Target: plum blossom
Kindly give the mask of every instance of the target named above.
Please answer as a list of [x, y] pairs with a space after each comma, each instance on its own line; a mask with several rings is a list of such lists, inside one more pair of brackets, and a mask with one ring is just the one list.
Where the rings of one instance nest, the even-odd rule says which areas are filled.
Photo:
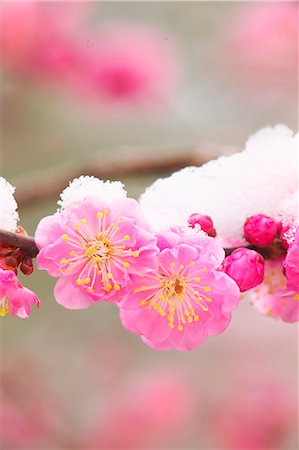
[[145, 104], [149, 105], [169, 99], [178, 79], [178, 70], [174, 46], [171, 40], [166, 40], [164, 33], [144, 25], [129, 23], [111, 23], [103, 26], [99, 34], [89, 36], [90, 45], [83, 56], [84, 60], [82, 75], [82, 87], [93, 98], [98, 98], [106, 102], [117, 103], [122, 102], [140, 105]]
[[153, 349], [164, 350], [173, 348], [184, 351], [194, 349], [203, 343], [208, 337], [222, 333], [230, 323], [232, 311], [238, 305], [240, 293], [236, 283], [227, 275], [217, 270], [224, 256], [223, 249], [215, 243], [215, 240], [202, 233], [182, 237], [179, 233], [169, 231], [157, 242], [160, 248], [158, 269], [147, 273], [142, 277], [133, 277], [134, 292], [129, 292], [120, 303], [120, 316], [122, 324], [130, 331], [141, 336], [142, 340]]
[[23, 2], [4, 2], [1, 6], [1, 34], [0, 38], [1, 50], [1, 56], [4, 66], [17, 73], [32, 77], [39, 80], [46, 81], [52, 80], [67, 81], [66, 86], [74, 78], [79, 66], [82, 62], [79, 50], [79, 45], [77, 35], [84, 17], [87, 3], [83, 2], [43, 2], [25, 1]]
[[[169, 369], [147, 370], [147, 374], [140, 374], [128, 383], [122, 382], [121, 388], [109, 394], [107, 405], [101, 399], [99, 411], [97, 415], [84, 448], [126, 449], [157, 448], [162, 444], [163, 448], [168, 448], [168, 444], [175, 444], [176, 439], [183, 433], [195, 412], [194, 396], [189, 378]], [[117, 422], [117, 432], [114, 431]]]
[[3, 270], [0, 266], [0, 316], [3, 317], [9, 313], [13, 316], [17, 316], [21, 318], [28, 318], [31, 313], [31, 305], [34, 304], [38, 307], [40, 306], [40, 301], [37, 296], [33, 292], [26, 288], [22, 286], [15, 274], [13, 270]]
[[[152, 233], [150, 227], [144, 218], [141, 208], [135, 200], [123, 197], [116, 198], [112, 196], [109, 202], [107, 192], [104, 201], [100, 194], [101, 188], [92, 196], [88, 196], [82, 199], [80, 193], [77, 201], [69, 202], [60, 212], [41, 220], [36, 231], [36, 241], [40, 251], [37, 258], [38, 268], [47, 270], [50, 275], [59, 278], [54, 291], [57, 302], [69, 309], [76, 309], [87, 308], [94, 302], [101, 300], [107, 300], [113, 302], [119, 301], [126, 291], [133, 274], [140, 276], [151, 270], [155, 270], [157, 263], [156, 255], [158, 251], [156, 244], [156, 239]], [[75, 200], [77, 187], [76, 182], [73, 187]]]
[[295, 322], [299, 320], [299, 289], [287, 284], [287, 280], [283, 272], [283, 259], [281, 258], [274, 260], [265, 260], [265, 273], [264, 282], [251, 291], [250, 298], [255, 308], [262, 314], [287, 322]]
[[297, 408], [295, 388], [291, 386], [289, 380], [278, 377], [274, 379], [273, 374], [261, 371], [253, 372], [249, 370], [240, 373], [240, 379], [235, 378], [227, 395], [222, 401], [214, 415], [215, 421], [212, 428], [221, 447], [233, 450], [250, 450], [283, 449], [287, 437], [297, 429]]
[[[272, 101], [292, 86], [297, 85], [297, 52], [298, 34], [297, 3], [287, 1], [285, 2], [248, 2], [239, 6], [226, 22], [221, 38], [221, 46], [226, 57], [221, 68], [226, 70], [229, 77], [229, 82], [233, 82], [234, 88], [239, 87], [242, 94], [254, 95], [254, 98]], [[288, 83], [283, 82], [288, 78]]]
[[222, 270], [230, 276], [237, 283], [239, 287], [241, 292], [243, 292], [253, 288], [259, 284], [262, 283], [264, 274], [264, 260], [262, 256], [258, 253], [256, 251], [244, 248], [240, 248], [235, 250], [227, 257], [225, 259], [222, 266]]
[[266, 247], [272, 244], [278, 232], [278, 226], [275, 221], [275, 220], [270, 217], [263, 214], [257, 214], [247, 218], [244, 227], [244, 236], [247, 241], [251, 244], [256, 246], [262, 248]]

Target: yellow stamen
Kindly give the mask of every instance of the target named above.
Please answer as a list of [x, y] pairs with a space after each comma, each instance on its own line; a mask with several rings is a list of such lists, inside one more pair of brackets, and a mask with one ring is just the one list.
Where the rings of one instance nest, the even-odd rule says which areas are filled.
[[82, 280], [78, 278], [76, 281], [77, 285], [81, 286], [82, 284], [83, 286], [83, 280]]
[[105, 291], [108, 292], [112, 289], [112, 286], [109, 282], [104, 288]]
[[203, 286], [203, 290], [206, 292], [207, 292], [211, 291], [211, 287], [207, 286]]

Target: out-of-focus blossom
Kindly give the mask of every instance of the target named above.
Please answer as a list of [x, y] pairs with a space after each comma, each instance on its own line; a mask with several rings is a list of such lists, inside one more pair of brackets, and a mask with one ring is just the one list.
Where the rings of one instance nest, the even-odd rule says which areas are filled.
[[[55, 393], [47, 381], [47, 374], [38, 364], [36, 357], [29, 357], [23, 349], [21, 354], [15, 351], [10, 353], [9, 358], [5, 358], [5, 364], [1, 364], [0, 403], [1, 439], [1, 448], [11, 449], [36, 448], [62, 448], [62, 439], [65, 428], [66, 418], [62, 419], [63, 411], [62, 402], [60, 402], [60, 397], [56, 397]], [[63, 427], [61, 424], [63, 420]], [[64, 442], [66, 445], [66, 438]]]
[[21, 285], [15, 274], [13, 270], [3, 270], [0, 266], [0, 316], [4, 317], [9, 311], [12, 316], [16, 315], [21, 318], [28, 318], [31, 312], [31, 305], [35, 304], [38, 308], [40, 304], [39, 298], [33, 292], [26, 288]]
[[143, 25], [117, 23], [104, 26], [96, 36], [90, 36], [88, 40], [89, 44], [85, 52], [85, 60], [82, 75], [82, 79], [84, 92], [89, 93], [92, 98], [97, 98], [105, 102], [124, 102], [130, 104], [144, 105], [158, 104], [169, 99], [177, 82], [178, 74], [178, 66], [173, 42], [162, 32]]
[[59, 277], [54, 293], [57, 302], [70, 309], [88, 308], [94, 301], [105, 300], [117, 302], [124, 294], [130, 281], [130, 277], [134, 274], [140, 277], [157, 265], [157, 251], [156, 240], [143, 216], [142, 210], [135, 200], [126, 198], [110, 199], [105, 194], [101, 199], [96, 191], [93, 197], [82, 197], [79, 191], [78, 201], [69, 204], [59, 213], [42, 219], [36, 230], [36, 241], [40, 251], [37, 257], [38, 268], [47, 270], [50, 276]]
[[[198, 246], [194, 245], [194, 240], [192, 236], [188, 245], [188, 238], [181, 239], [179, 234], [173, 233], [174, 239], [169, 231], [170, 236], [168, 249], [165, 235], [163, 239], [163, 248], [159, 255], [159, 270], [147, 273], [143, 278], [133, 277], [134, 293], [129, 292], [120, 304], [120, 315], [123, 326], [135, 334], [140, 335], [143, 341], [154, 349], [165, 350], [172, 348], [184, 351], [194, 349], [204, 342], [208, 337], [222, 333], [230, 323], [232, 311], [238, 305], [240, 293], [236, 284], [229, 276], [217, 270], [210, 255], [209, 246], [215, 247], [215, 240], [206, 236], [198, 233], [196, 238]], [[179, 238], [181, 243], [174, 243]]]
[[247, 218], [244, 227], [244, 236], [247, 241], [251, 244], [256, 246], [262, 248], [266, 247], [272, 244], [277, 234], [278, 230], [277, 224], [274, 219], [263, 214], [257, 214]]
[[226, 59], [225, 63], [228, 67], [234, 83], [246, 88], [246, 92], [256, 93], [264, 98], [270, 93], [274, 94], [280, 91], [285, 91], [289, 86], [293, 86], [297, 81], [298, 19], [298, 6], [296, 2], [271, 2], [261, 3], [257, 2], [251, 5], [241, 5], [235, 14], [227, 17], [225, 33], [222, 37], [222, 46], [224, 41]]
[[212, 219], [208, 216], [196, 213], [194, 213], [189, 217], [188, 222], [189, 226], [193, 228], [197, 225], [199, 225], [201, 229], [209, 235], [209, 236], [214, 237], [216, 236], [216, 231], [213, 224]]
[[299, 291], [299, 228], [298, 226], [295, 236], [294, 241], [288, 250], [284, 264], [287, 279], [289, 284], [295, 289]]
[[222, 270], [228, 275], [237, 283], [239, 287], [241, 292], [243, 292], [253, 288], [262, 283], [264, 275], [264, 260], [262, 256], [258, 253], [256, 251], [244, 248], [239, 249], [235, 250], [227, 257], [225, 259], [222, 266]]
[[146, 377], [140, 377], [130, 385], [126, 387], [125, 391], [117, 392], [115, 396], [111, 395], [106, 410], [102, 404], [99, 418], [96, 422], [93, 429], [89, 432], [90, 436], [86, 447], [91, 448], [131, 449], [144, 448], [155, 448], [162, 445], [166, 447], [174, 445], [177, 439], [182, 437], [188, 431], [194, 410], [194, 403], [188, 380], [172, 371], [158, 371], [149, 373]]
[[78, 25], [82, 20], [85, 9], [84, 2], [67, 2], [63, 3], [51, 2], [33, 2], [29, 1], [19, 2], [6, 2], [1, 5], [0, 18], [1, 23], [0, 54], [4, 66], [17, 73], [47, 81], [52, 80], [65, 81], [70, 79], [78, 69], [81, 63], [78, 41], [77, 42]]
[[263, 283], [250, 292], [250, 298], [256, 309], [263, 314], [275, 318], [280, 318], [285, 322], [295, 322], [299, 320], [299, 290], [287, 285], [287, 280], [283, 272], [283, 259], [280, 258], [275, 260], [266, 260], [265, 265], [265, 275]]
[[291, 390], [285, 380], [273, 379], [270, 373], [267, 377], [260, 375], [249, 380], [247, 372], [243, 377], [242, 384], [232, 383], [229, 392], [230, 395], [219, 409], [219, 413], [214, 415], [215, 433], [220, 442], [221, 447], [232, 449], [251, 450], [279, 449], [283, 448], [287, 438], [291, 432], [295, 432], [296, 424], [293, 417], [296, 417], [296, 404], [295, 400], [296, 396]]

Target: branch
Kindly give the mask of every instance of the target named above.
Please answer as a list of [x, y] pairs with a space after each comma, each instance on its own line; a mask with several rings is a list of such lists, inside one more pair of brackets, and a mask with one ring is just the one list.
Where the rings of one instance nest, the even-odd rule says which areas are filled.
[[129, 176], [142, 176], [150, 174], [161, 175], [167, 175], [172, 172], [187, 166], [199, 166], [207, 162], [220, 154], [230, 154], [237, 149], [229, 147], [221, 147], [215, 144], [205, 144], [198, 148], [187, 148], [175, 149], [171, 152], [165, 148], [131, 149], [130, 151], [118, 150], [113, 151], [111, 156], [108, 154], [102, 155], [98, 154], [82, 161], [76, 162], [68, 162], [52, 169], [36, 173], [27, 174], [25, 179], [16, 180], [13, 184], [17, 186], [15, 197], [20, 208], [37, 202], [53, 198], [67, 186], [69, 181], [81, 175], [92, 175], [102, 179], [122, 179]]
[[[31, 237], [16, 233], [7, 231], [0, 229], [0, 246], [7, 247], [15, 247], [23, 250], [26, 254], [32, 258], [35, 258], [39, 252], [38, 248], [33, 237]], [[276, 258], [281, 255], [285, 253], [285, 249], [282, 246], [280, 240], [277, 240], [274, 244], [266, 249], [262, 249], [251, 245], [243, 246], [244, 248], [248, 248], [256, 251], [262, 255], [266, 259], [271, 259]], [[225, 248], [225, 255], [228, 256], [235, 250], [240, 247], [235, 247], [231, 248]]]
[[35, 258], [39, 252], [39, 250], [35, 242], [34, 238], [20, 234], [0, 229], [0, 246], [7, 247], [15, 247], [23, 250], [26, 254], [32, 258]]

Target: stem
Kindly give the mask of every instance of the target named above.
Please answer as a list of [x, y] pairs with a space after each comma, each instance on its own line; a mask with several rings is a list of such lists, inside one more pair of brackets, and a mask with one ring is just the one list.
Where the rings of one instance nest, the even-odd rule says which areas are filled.
[[34, 238], [20, 234], [0, 229], [0, 246], [9, 247], [14, 247], [19, 248], [25, 251], [28, 256], [35, 258], [39, 252], [36, 244]]
[[[0, 229], [0, 246], [7, 247], [15, 247], [24, 250], [26, 254], [32, 258], [35, 258], [39, 252], [38, 248], [33, 237], [31, 237], [16, 233]], [[285, 248], [284, 250], [280, 243], [276, 243], [270, 247], [266, 249], [257, 248], [251, 245], [243, 246], [246, 248], [252, 249], [256, 251], [262, 255], [266, 259], [273, 259], [281, 254], [285, 253]], [[239, 247], [235, 247], [231, 248], [224, 248], [226, 257], [230, 254]]]

